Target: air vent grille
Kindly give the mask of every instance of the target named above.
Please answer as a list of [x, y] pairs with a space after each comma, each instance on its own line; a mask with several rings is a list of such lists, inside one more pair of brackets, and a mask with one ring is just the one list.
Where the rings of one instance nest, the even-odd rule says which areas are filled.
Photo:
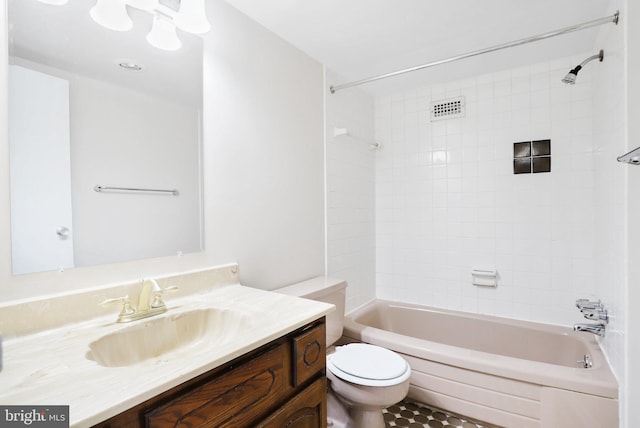
[[435, 101], [431, 103], [431, 121], [462, 117], [465, 115], [465, 101], [463, 96], [445, 100]]

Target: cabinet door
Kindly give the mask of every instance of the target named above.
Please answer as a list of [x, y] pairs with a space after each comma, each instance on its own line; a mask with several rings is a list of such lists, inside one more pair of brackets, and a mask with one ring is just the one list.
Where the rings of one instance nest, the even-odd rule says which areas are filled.
[[293, 378], [294, 386], [296, 387], [302, 384], [324, 370], [326, 363], [326, 334], [325, 325], [324, 323], [304, 332], [293, 339], [293, 360], [294, 364], [293, 369]]
[[325, 428], [327, 419], [326, 386], [326, 378], [322, 378], [317, 380], [286, 404], [261, 423], [256, 426], [256, 428]]
[[288, 353], [290, 348], [281, 345], [192, 390], [185, 392], [167, 404], [146, 413], [147, 427], [152, 428], [175, 427], [215, 427], [222, 428], [248, 427], [253, 425], [252, 421], [268, 413], [270, 407], [279, 404], [291, 389], [288, 371], [291, 363]]

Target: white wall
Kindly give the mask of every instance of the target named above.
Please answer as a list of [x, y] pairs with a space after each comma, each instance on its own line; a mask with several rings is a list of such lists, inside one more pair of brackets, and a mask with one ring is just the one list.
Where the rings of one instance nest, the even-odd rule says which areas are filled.
[[[592, 53], [588, 52], [550, 63], [543, 63], [435, 86], [430, 86], [376, 100], [376, 138], [385, 145], [376, 158], [377, 276], [377, 297], [550, 323], [569, 324], [579, 320], [574, 304], [576, 297], [593, 297], [596, 291], [595, 271], [594, 160], [592, 90], [593, 68], [600, 66], [597, 62], [584, 68], [575, 86], [564, 85], [559, 81], [567, 71]], [[551, 173], [513, 175], [513, 142], [551, 138]], [[430, 122], [428, 112], [430, 101], [460, 96], [466, 97], [466, 117]], [[473, 267], [487, 267], [499, 271], [499, 285], [496, 289], [473, 287], [470, 272]]]
[[206, 205], [205, 223], [207, 252], [219, 262], [236, 261], [240, 263], [242, 282], [248, 285], [270, 289], [324, 273], [324, 200], [323, 85], [322, 66], [220, 0], [208, 4], [214, 30], [207, 39], [204, 66], [205, 85], [204, 116], [206, 144], [204, 150]]
[[[240, 262], [243, 283], [262, 288], [273, 288], [324, 273], [323, 156], [322, 66], [235, 10], [221, 0], [207, 1], [207, 13], [214, 27], [205, 39], [204, 110], [204, 151], [205, 251], [186, 255], [73, 269], [63, 273], [53, 272], [16, 276], [11, 275], [7, 124], [6, 101], [0, 102], [0, 202], [0, 301], [57, 293], [233, 261]], [[0, 56], [7, 64], [6, 1], [0, 0]], [[6, 66], [0, 66], [0, 100], [6, 100]]]
[[[370, 148], [374, 141], [374, 98], [357, 88], [341, 91], [331, 95], [327, 89], [326, 104], [326, 159], [327, 203], [327, 266], [328, 274], [348, 281], [346, 310], [348, 311], [375, 298], [375, 151]], [[346, 80], [328, 69], [326, 76], [326, 87]], [[334, 136], [334, 128], [346, 129], [350, 135]]]

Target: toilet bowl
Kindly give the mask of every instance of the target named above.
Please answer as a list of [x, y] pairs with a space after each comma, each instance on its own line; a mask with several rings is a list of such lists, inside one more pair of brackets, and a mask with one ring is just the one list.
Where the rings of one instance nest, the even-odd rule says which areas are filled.
[[382, 409], [402, 400], [408, 393], [411, 370], [407, 362], [397, 354], [389, 350], [374, 345], [354, 343], [335, 348], [335, 352], [327, 356], [327, 377], [330, 381], [331, 388], [341, 401], [349, 407], [350, 427], [385, 428]]
[[408, 392], [411, 372], [409, 364], [399, 355], [390, 350], [378, 346], [361, 343], [353, 343], [336, 347], [332, 347], [342, 335], [345, 307], [345, 290], [347, 286], [345, 281], [328, 277], [318, 277], [313, 279], [276, 290], [276, 292], [334, 304], [337, 310], [327, 315], [326, 322], [328, 355], [327, 356], [327, 376], [330, 385], [328, 401], [328, 425], [337, 428], [385, 428], [382, 409], [402, 400]]

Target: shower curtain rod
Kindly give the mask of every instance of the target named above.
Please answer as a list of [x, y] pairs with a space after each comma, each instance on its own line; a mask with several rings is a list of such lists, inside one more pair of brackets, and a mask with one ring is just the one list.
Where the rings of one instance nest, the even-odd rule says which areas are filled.
[[333, 95], [336, 91], [356, 86], [399, 75], [435, 66], [468, 58], [479, 55], [496, 51], [529, 43], [588, 28], [608, 23], [613, 23], [617, 25], [619, 20], [619, 10], [613, 15], [567, 27], [554, 31], [522, 39], [467, 53], [445, 59], [400, 70], [364, 79], [333, 86], [330, 86], [330, 91]]

